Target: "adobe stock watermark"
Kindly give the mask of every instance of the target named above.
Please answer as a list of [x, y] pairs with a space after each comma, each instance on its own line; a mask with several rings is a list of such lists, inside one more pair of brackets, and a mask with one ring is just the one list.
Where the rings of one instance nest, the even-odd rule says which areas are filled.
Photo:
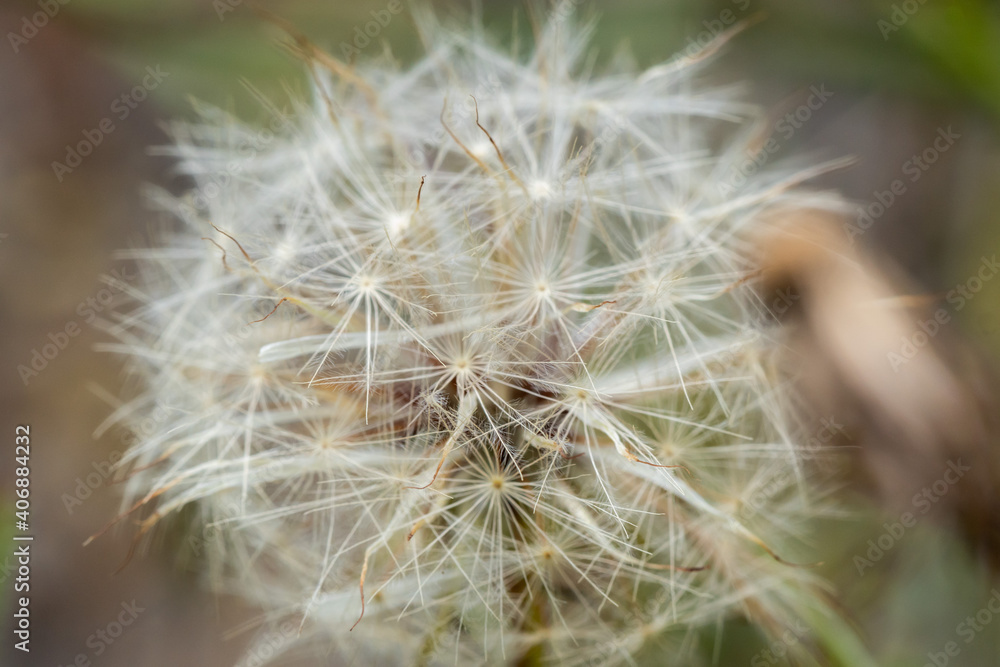
[[389, 0], [384, 9], [369, 11], [372, 20], [355, 26], [351, 42], [343, 41], [339, 45], [343, 58], [348, 61], [353, 61], [367, 47], [372, 43], [391, 22], [393, 18], [403, 12], [404, 7], [401, 0]]
[[203, 524], [200, 533], [192, 533], [188, 538], [188, 545], [195, 558], [202, 558], [210, 544], [219, 540], [224, 534], [221, 524], [230, 522], [245, 516], [239, 504], [234, 501], [224, 505], [215, 520], [208, 523]]
[[[134, 598], [131, 602], [122, 602], [116, 617], [102, 627], [96, 629], [86, 640], [86, 645], [90, 652], [79, 652], [65, 667], [93, 667], [96, 663], [94, 659], [100, 657], [123, 635], [126, 629], [133, 625], [145, 608], [139, 606]], [[62, 663], [58, 667], [63, 667]]]
[[284, 647], [297, 638], [298, 632], [298, 625], [287, 619], [275, 628], [266, 632], [257, 638], [242, 659], [236, 663], [235, 667], [262, 667], [272, 663], [274, 657], [278, 655]]
[[[765, 503], [784, 492], [794, 479], [794, 472], [787, 469], [782, 469], [766, 479], [740, 506], [739, 511], [740, 518], [746, 520], [751, 518], [761, 511]], [[850, 438], [845, 429], [844, 425], [838, 423], [832, 416], [819, 419], [820, 426], [814, 435], [808, 438], [802, 448], [802, 460], [818, 459], [819, 455], [834, 438], [838, 433]]]
[[919, 154], [915, 154], [901, 166], [902, 177], [892, 181], [886, 190], [874, 191], [873, 196], [874, 200], [858, 208], [858, 215], [855, 223], [844, 223], [844, 229], [849, 241], [853, 244], [858, 236], [862, 235], [896, 203], [898, 199], [907, 193], [909, 185], [918, 182], [922, 177], [961, 137], [950, 125], [946, 128], [938, 128], [937, 135], [931, 144]]
[[127, 92], [122, 94], [111, 103], [108, 116], [103, 117], [94, 127], [82, 130], [82, 139], [75, 143], [66, 145], [63, 162], [53, 161], [51, 165], [54, 174], [59, 183], [81, 165], [84, 159], [89, 156], [102, 144], [106, 137], [117, 129], [116, 120], [123, 123], [139, 105], [146, 100], [151, 92], [160, 86], [164, 79], [169, 77], [171, 73], [161, 70], [160, 65], [146, 67], [146, 74], [140, 83]]
[[609, 664], [615, 664], [616, 659], [621, 660], [623, 656], [628, 656], [630, 653], [627, 642], [621, 637], [602, 643], [591, 648], [588, 652], [588, 659], [586, 663], [587, 667], [603, 667]]
[[216, 13], [219, 20], [221, 21], [225, 21], [225, 15], [236, 10], [238, 8], [243, 4], [243, 0], [212, 0], [212, 6]]
[[[31, 380], [35, 378], [48, 367], [83, 329], [76, 319], [68, 321], [60, 330], [48, 333], [46, 342], [39, 348], [34, 348], [30, 351], [28, 361], [17, 366], [17, 371], [24, 385], [28, 386]], [[101, 313], [112, 304], [116, 295], [122, 292], [124, 284], [134, 279], [137, 275], [129, 270], [127, 264], [112, 271], [110, 284], [93, 295], [78, 303], [75, 311], [85, 324], [91, 325]]]
[[159, 425], [166, 421], [169, 411], [162, 406], [158, 405], [144, 420], [122, 434], [121, 441], [123, 446], [123, 450], [113, 450], [105, 460], [90, 463], [92, 469], [83, 475], [76, 477], [72, 492], [66, 492], [61, 495], [60, 499], [70, 516], [102, 485], [113, 475], [116, 466], [123, 456], [122, 451], [129, 449], [143, 437], [151, 435]]
[[734, 26], [751, 5], [751, 0], [729, 0], [735, 8], [724, 8], [715, 19], [701, 21], [704, 29], [687, 40], [687, 45], [677, 53], [673, 60], [692, 59], [696, 57], [716, 39], [728, 29]]
[[892, 10], [888, 20], [884, 19], [879, 19], [876, 24], [884, 40], [888, 41], [890, 35], [898, 31], [926, 4], [927, 0], [905, 0], [904, 2], [892, 5]]
[[[1000, 590], [993, 588], [991, 592], [991, 596], [984, 607], [977, 611], [974, 616], [968, 616], [956, 626], [955, 632], [963, 641], [965, 645], [971, 644], [980, 633], [984, 632], [993, 621], [995, 616], [1000, 615]], [[946, 667], [951, 663], [951, 659], [961, 654], [962, 646], [956, 641], [949, 641], [943, 646], [941, 651], [933, 651], [927, 653], [928, 662], [924, 663], [923, 667]]]
[[183, 209], [192, 220], [196, 219], [198, 209], [204, 211], [208, 209], [210, 201], [214, 199], [239, 176], [258, 155], [266, 149], [291, 122], [285, 108], [270, 119], [267, 126], [256, 131], [253, 135], [243, 138], [237, 145], [235, 150], [237, 157], [228, 161], [223, 169], [217, 173], [212, 173], [183, 205]]
[[98, 462], [92, 462], [91, 466], [93, 470], [84, 476], [80, 476], [75, 479], [75, 486], [72, 493], [63, 493], [60, 498], [69, 515], [73, 514], [76, 508], [83, 505], [96, 489], [100, 487], [112, 474], [117, 464], [122, 459], [122, 452], [115, 450], [105, 460]]
[[70, 2], [70, 0], [38, 0], [37, 5], [40, 10], [22, 18], [19, 32], [8, 32], [7, 37], [15, 54], [19, 53], [20, 49], [38, 34], [60, 11], [62, 7]]
[[871, 539], [867, 542], [868, 549], [864, 555], [856, 554], [852, 560], [860, 576], [864, 576], [865, 572], [882, 559], [887, 552], [894, 548], [907, 532], [917, 524], [919, 516], [925, 515], [971, 470], [970, 466], [964, 465], [960, 459], [948, 462], [948, 466], [941, 478], [914, 495], [911, 502], [917, 513], [908, 511], [901, 514], [898, 521], [883, 523], [884, 531], [877, 538]]
[[718, 186], [720, 194], [728, 195], [745, 184], [748, 178], [757, 173], [782, 146], [776, 135], [780, 135], [783, 140], [789, 141], [798, 130], [811, 120], [813, 116], [835, 94], [826, 88], [825, 84], [810, 86], [808, 97], [805, 102], [783, 116], [774, 123], [769, 138], [760, 149], [753, 151], [748, 150], [744, 161], [731, 169], [728, 177], [720, 182]]
[[809, 627], [800, 619], [795, 621], [794, 626], [786, 628], [779, 638], [771, 642], [766, 648], [761, 650], [751, 658], [751, 667], [769, 667], [773, 665], [786, 664], [786, 659], [791, 648], [798, 644], [804, 635], [808, 635]]
[[[887, 352], [887, 360], [893, 371], [898, 373], [901, 368], [912, 360], [952, 319], [952, 313], [945, 306], [936, 310], [930, 318], [918, 320], [918, 329], [910, 335], [902, 338], [898, 350]], [[984, 288], [985, 284], [994, 278], [1000, 271], [1000, 264], [995, 254], [989, 258], [982, 256], [978, 271], [963, 283], [957, 285], [947, 293], [946, 300], [954, 312], [959, 312]]]
[[562, 22], [571, 17], [579, 6], [585, 0], [560, 0], [552, 9], [549, 16], [549, 21]]

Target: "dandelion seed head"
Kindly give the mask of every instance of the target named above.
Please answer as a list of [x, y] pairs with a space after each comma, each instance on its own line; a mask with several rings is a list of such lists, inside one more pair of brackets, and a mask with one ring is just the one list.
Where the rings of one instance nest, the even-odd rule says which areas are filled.
[[[415, 21], [429, 53], [407, 69], [383, 60], [350, 68], [329, 57], [314, 57], [315, 99], [287, 114], [273, 139], [247, 156], [242, 144], [255, 133], [223, 113], [206, 109], [202, 121], [175, 127], [175, 156], [197, 185], [191, 196], [155, 196], [178, 225], [159, 247], [134, 251], [144, 276], [132, 311], [122, 313], [115, 333], [142, 390], [123, 414], [141, 416], [151, 403], [166, 406], [177, 417], [144, 434], [127, 455], [126, 500], [167, 518], [194, 507], [198, 525], [217, 525], [223, 537], [204, 548], [210, 583], [258, 604], [269, 622], [294, 621], [303, 631], [278, 651], [315, 651], [327, 660], [395, 664], [517, 664], [532, 654], [552, 664], [627, 664], [654, 640], [683, 655], [690, 633], [711, 632], [723, 617], [745, 615], [768, 631], [782, 627], [815, 579], [768, 553], [800, 546], [804, 522], [824, 512], [824, 497], [785, 413], [788, 389], [771, 360], [773, 333], [749, 284], [755, 268], [747, 241], [772, 210], [821, 205], [822, 196], [802, 190], [798, 173], [758, 174], [730, 197], [718, 190], [742, 150], [711, 151], [722, 135], [739, 142], [739, 123], [750, 111], [730, 92], [700, 80], [701, 58], [651, 70], [595, 72], [586, 55], [591, 27], [560, 16], [541, 27], [533, 55], [516, 59], [475, 31], [445, 28], [419, 9]], [[238, 173], [226, 169], [236, 156], [244, 161]]]

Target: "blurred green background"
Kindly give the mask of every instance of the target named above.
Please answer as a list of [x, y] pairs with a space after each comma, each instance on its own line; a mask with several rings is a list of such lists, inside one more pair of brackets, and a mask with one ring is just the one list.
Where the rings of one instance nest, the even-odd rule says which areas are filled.
[[[38, 2], [8, 2], [0, 10], [5, 41], [1, 51], [0, 207], [0, 307], [8, 381], [2, 391], [5, 434], [28, 420], [37, 426], [35, 517], [40, 534], [37, 576], [38, 650], [27, 663], [7, 652], [4, 664], [67, 664], [87, 647], [87, 636], [110, 619], [122, 600], [139, 599], [150, 611], [94, 664], [109, 665], [232, 665], [250, 634], [228, 635], [253, 612], [200, 591], [194, 574], [177, 574], [174, 555], [154, 550], [111, 578], [128, 549], [127, 532], [80, 547], [117, 509], [114, 490], [103, 487], [72, 513], [63, 502], [79, 478], [124, 445], [120, 434], [91, 435], [110, 409], [88, 386], [116, 387], [121, 383], [114, 360], [91, 351], [100, 334], [90, 330], [26, 387], [14, 370], [46, 334], [63, 326], [83, 299], [101, 289], [100, 276], [119, 266], [112, 252], [141, 238], [153, 218], [140, 195], [144, 182], [179, 187], [168, 162], [147, 149], [167, 142], [162, 122], [193, 117], [192, 100], [207, 101], [251, 121], [266, 117], [247, 83], [279, 103], [308, 89], [303, 68], [279, 46], [283, 34], [237, 0], [71, 0], [16, 51], [11, 38], [39, 8]], [[861, 239], [905, 268], [927, 293], [943, 293], [973, 273], [981, 258], [1000, 249], [1000, 8], [984, 0], [874, 0], [622, 0], [578, 3], [584, 13], [600, 16], [594, 46], [605, 59], [625, 45], [642, 67], [664, 60], [731, 17], [754, 23], [730, 43], [711, 71], [716, 81], [745, 83], [748, 98], [777, 112], [815, 85], [835, 93], [772, 159], [858, 157], [855, 167], [824, 176], [819, 185], [837, 188], [861, 205], [886, 188], [909, 158], [931, 144], [939, 128], [952, 126], [962, 137]], [[999, 582], [993, 582], [944, 525], [925, 520], [861, 577], [852, 561], [898, 512], [880, 510], [863, 488], [848, 488], [845, 503], [852, 518], [822, 525], [813, 537], [835, 591], [881, 666], [922, 665], [956, 635], [956, 625], [982, 608]], [[385, 0], [259, 2], [336, 55]], [[50, 164], [64, 157], [65, 147], [107, 115], [112, 102], [157, 66], [170, 74], [74, 173], [57, 183]], [[995, 356], [1000, 350], [1000, 285], [988, 284], [958, 317], [965, 340]], [[727, 624], [714, 660], [721, 665], [787, 664], [762, 660], [763, 638], [739, 623]], [[487, 0], [483, 9], [485, 26], [501, 41], [531, 37], [522, 3]], [[360, 58], [388, 49], [405, 64], [420, 54], [412, 23], [406, 14], [392, 21]], [[949, 664], [1000, 666], [1000, 617], [995, 620]], [[5, 460], [1, 485], [6, 503], [13, 477]], [[434, 3], [445, 13], [467, 9], [467, 2]]]

